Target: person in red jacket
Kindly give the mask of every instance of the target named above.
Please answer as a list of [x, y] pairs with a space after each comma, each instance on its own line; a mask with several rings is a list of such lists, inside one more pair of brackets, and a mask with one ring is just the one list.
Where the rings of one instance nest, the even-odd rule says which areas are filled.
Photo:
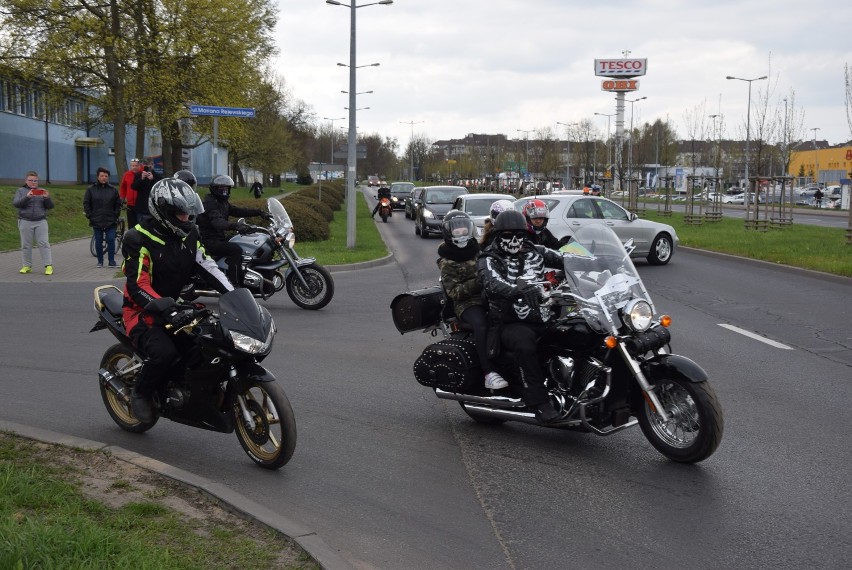
[[131, 186], [138, 171], [141, 163], [138, 158], [133, 158], [130, 163], [130, 169], [125, 172], [120, 183], [119, 194], [123, 204], [127, 206], [128, 227], [133, 228], [137, 223], [136, 215], [134, 209], [138, 192], [131, 187]]

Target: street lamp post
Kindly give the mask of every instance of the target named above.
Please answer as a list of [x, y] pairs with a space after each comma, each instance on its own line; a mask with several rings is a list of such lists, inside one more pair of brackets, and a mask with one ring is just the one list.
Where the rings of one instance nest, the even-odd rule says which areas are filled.
[[346, 117], [334, 118], [323, 117], [323, 120], [327, 120], [331, 122], [331, 130], [330, 134], [331, 142], [331, 153], [330, 164], [334, 165], [334, 121], [339, 120], [344, 120]]
[[610, 179], [614, 181], [614, 175], [612, 166], [612, 152], [610, 132], [610, 121], [611, 117], [616, 116], [616, 114], [609, 114], [599, 113], [595, 112], [594, 115], [599, 116], [603, 116], [607, 117], [607, 163], [608, 161], [607, 167], [610, 173]]
[[534, 130], [515, 129], [519, 132], [525, 133], [526, 146], [525, 147], [525, 162], [526, 174], [529, 174], [529, 136], [528, 136], [530, 132], [534, 132]]
[[632, 154], [633, 130], [633, 115], [634, 103], [642, 100], [647, 99], [647, 95], [633, 100], [627, 99], [623, 100], [631, 104], [630, 127], [630, 136], [628, 148], [628, 182], [632, 180], [633, 174]]
[[815, 153], [815, 162], [814, 179], [814, 183], [818, 184], [819, 180], [819, 171], [818, 152], [818, 148], [816, 140], [816, 131], [822, 129], [818, 127], [808, 129], [813, 131], [813, 141]]
[[[357, 142], [356, 135], [356, 71], [359, 66], [356, 65], [356, 9], [377, 4], [384, 5], [391, 5], [394, 0], [384, 0], [358, 5], [353, 0], [350, 5], [336, 0], [326, 0], [327, 4], [346, 7], [350, 9], [350, 47], [349, 70], [349, 121], [348, 144], [347, 173], [346, 179], [347, 183], [346, 199], [347, 203], [347, 245], [348, 249], [354, 249], [356, 244], [356, 223], [355, 182], [357, 161], [356, 146]], [[377, 66], [380, 64], [376, 63], [360, 67]], [[338, 63], [338, 67], [346, 65]]]
[[565, 188], [570, 190], [571, 186], [570, 167], [571, 158], [570, 143], [571, 145], [570, 137], [570, 133], [569, 128], [577, 125], [577, 123], [565, 123], [557, 121], [556, 124], [559, 125], [566, 126], [566, 134], [567, 154], [566, 177], [566, 183], [569, 185]]
[[420, 124], [425, 121], [415, 121], [400, 121], [400, 124], [407, 124], [411, 126], [411, 138], [409, 143], [410, 165], [410, 181], [413, 182], [415, 181], [414, 173], [414, 169], [413, 138], [413, 126], [416, 124]]
[[748, 97], [747, 120], [746, 160], [745, 165], [745, 170], [746, 188], [744, 194], [744, 204], [747, 212], [749, 210], [750, 194], [749, 168], [750, 158], [750, 122], [751, 90], [752, 82], [755, 81], [767, 79], [767, 76], [763, 76], [756, 78], [748, 79], [731, 76], [726, 76], [726, 80], [740, 80], [748, 83]]

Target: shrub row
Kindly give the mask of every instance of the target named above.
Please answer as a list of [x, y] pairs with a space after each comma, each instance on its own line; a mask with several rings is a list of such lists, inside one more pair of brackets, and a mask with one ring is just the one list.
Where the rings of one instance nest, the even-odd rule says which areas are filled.
[[298, 241], [323, 241], [329, 239], [330, 235], [329, 225], [333, 218], [333, 212], [341, 209], [344, 201], [345, 193], [344, 183], [339, 181], [323, 182], [321, 186], [316, 183], [287, 195], [282, 201], [293, 223]]

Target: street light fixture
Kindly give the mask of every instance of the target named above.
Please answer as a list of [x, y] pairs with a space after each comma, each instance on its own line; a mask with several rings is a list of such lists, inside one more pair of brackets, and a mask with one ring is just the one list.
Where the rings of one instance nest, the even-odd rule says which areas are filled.
[[[607, 114], [595, 112], [594, 115], [607, 117], [607, 163], [608, 161], [607, 167], [610, 173], [610, 180], [614, 180], [614, 175], [612, 161], [612, 148], [610, 130], [610, 118], [616, 116], [616, 114]], [[596, 156], [595, 159], [596, 162]]]
[[530, 132], [534, 132], [534, 130], [515, 129], [519, 132], [525, 133], [526, 146], [525, 155], [525, 163], [526, 173], [529, 174], [529, 136], [528, 136]]
[[[365, 107], [361, 108], [356, 108], [355, 110], [357, 111], [364, 110], [368, 110], [371, 108], [369, 107]], [[348, 110], [351, 108], [347, 107], [344, 107], [344, 110]]]
[[750, 152], [750, 118], [751, 92], [752, 82], [755, 81], [767, 79], [767, 76], [763, 76], [756, 78], [749, 79], [730, 76], [726, 76], [726, 80], [740, 80], [748, 83], [748, 97], [747, 120], [746, 160], [745, 165], [745, 170], [746, 188], [744, 192], [744, 204], [748, 212], [749, 207], [750, 187], [749, 174]]
[[631, 104], [630, 127], [630, 137], [628, 149], [628, 180], [631, 180], [633, 175], [632, 154], [633, 130], [633, 104], [636, 102], [647, 99], [647, 95], [633, 100], [625, 99], [623, 100]]
[[[719, 167], [719, 163], [720, 147], [717, 139], [716, 144], [716, 150], [714, 163], [715, 163], [715, 178], [714, 192], [719, 193], [718, 183], [719, 183], [718, 177], [719, 175], [718, 169]], [[713, 134], [714, 138], [717, 138], [716, 119], [720, 117], [718, 113], [707, 116], [713, 120]]]
[[822, 128], [817, 127], [815, 128], [810, 128], [813, 132], [813, 141], [815, 153], [815, 163], [814, 178], [814, 182], [818, 184], [819, 178], [819, 172], [818, 151], [818, 147], [816, 141], [816, 131]]
[[327, 120], [331, 122], [331, 132], [330, 136], [331, 138], [331, 160], [330, 164], [334, 164], [334, 125], [334, 121], [340, 120], [344, 120], [346, 117], [334, 118], [323, 117], [323, 120]]
[[568, 185], [565, 189], [571, 189], [570, 164], [571, 159], [570, 142], [570, 135], [569, 128], [574, 126], [578, 126], [578, 123], [565, 123], [557, 121], [556, 124], [559, 125], [566, 126], [566, 134], [567, 154], [566, 177], [566, 182]]
[[[371, 94], [374, 92], [372, 90], [368, 91], [355, 93], [355, 95], [367, 94]], [[347, 94], [350, 92], [343, 90], [341, 90], [341, 93]]]
[[356, 70], [360, 67], [377, 67], [378, 63], [361, 66], [356, 66], [356, 9], [378, 4], [383, 5], [391, 5], [394, 0], [384, 0], [358, 5], [353, 1], [349, 4], [334, 0], [326, 0], [327, 5], [342, 6], [350, 9], [350, 50], [349, 65], [338, 63], [338, 66], [349, 67], [349, 122], [347, 172], [346, 179], [347, 189], [346, 193], [347, 207], [347, 245], [348, 249], [354, 249], [356, 244], [356, 213], [355, 184], [357, 162], [356, 145], [356, 120], [357, 112], [355, 98], [356, 91]]
[[410, 163], [410, 181], [413, 182], [415, 181], [414, 172], [413, 157], [414, 159], [413, 150], [413, 126], [416, 124], [420, 124], [426, 121], [400, 121], [400, 124], [407, 124], [411, 126], [411, 137], [409, 145]]

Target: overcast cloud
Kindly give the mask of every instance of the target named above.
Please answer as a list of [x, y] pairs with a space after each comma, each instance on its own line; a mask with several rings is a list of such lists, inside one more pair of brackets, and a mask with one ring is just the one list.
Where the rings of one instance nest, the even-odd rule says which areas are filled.
[[[614, 94], [600, 90], [602, 78], [594, 76], [594, 59], [621, 58], [627, 49], [631, 58], [648, 58], [648, 69], [637, 90], [627, 98], [648, 97], [634, 104], [634, 124], [668, 118], [686, 139], [685, 114], [704, 104], [706, 113], [724, 115], [725, 138], [744, 138], [748, 90], [746, 82], [725, 80], [727, 74], [748, 79], [768, 74], [770, 81], [753, 82], [752, 101], [768, 88], [774, 106], [795, 89], [796, 107], [804, 111], [803, 138], [811, 139], [817, 126], [817, 138], [835, 145], [852, 139], [845, 106], [844, 64], [852, 64], [852, 4], [843, 1], [741, 0], [597, 0], [395, 0], [391, 6], [377, 5], [357, 9], [357, 66], [379, 62], [381, 66], [358, 69], [356, 92], [375, 91], [358, 97], [357, 120], [358, 132], [397, 138], [402, 152], [413, 133], [433, 140], [465, 137], [468, 133], [504, 134], [511, 138], [524, 138], [518, 129], [535, 130], [593, 118], [603, 137], [608, 120], [593, 113], [615, 114]], [[276, 72], [284, 78], [293, 95], [312, 106], [317, 119], [347, 117], [348, 69], [335, 64], [349, 62], [350, 9], [316, 0], [281, 0], [276, 40], [279, 50]], [[335, 121], [335, 128], [348, 126], [348, 119]], [[624, 118], [629, 123], [630, 104]]]

